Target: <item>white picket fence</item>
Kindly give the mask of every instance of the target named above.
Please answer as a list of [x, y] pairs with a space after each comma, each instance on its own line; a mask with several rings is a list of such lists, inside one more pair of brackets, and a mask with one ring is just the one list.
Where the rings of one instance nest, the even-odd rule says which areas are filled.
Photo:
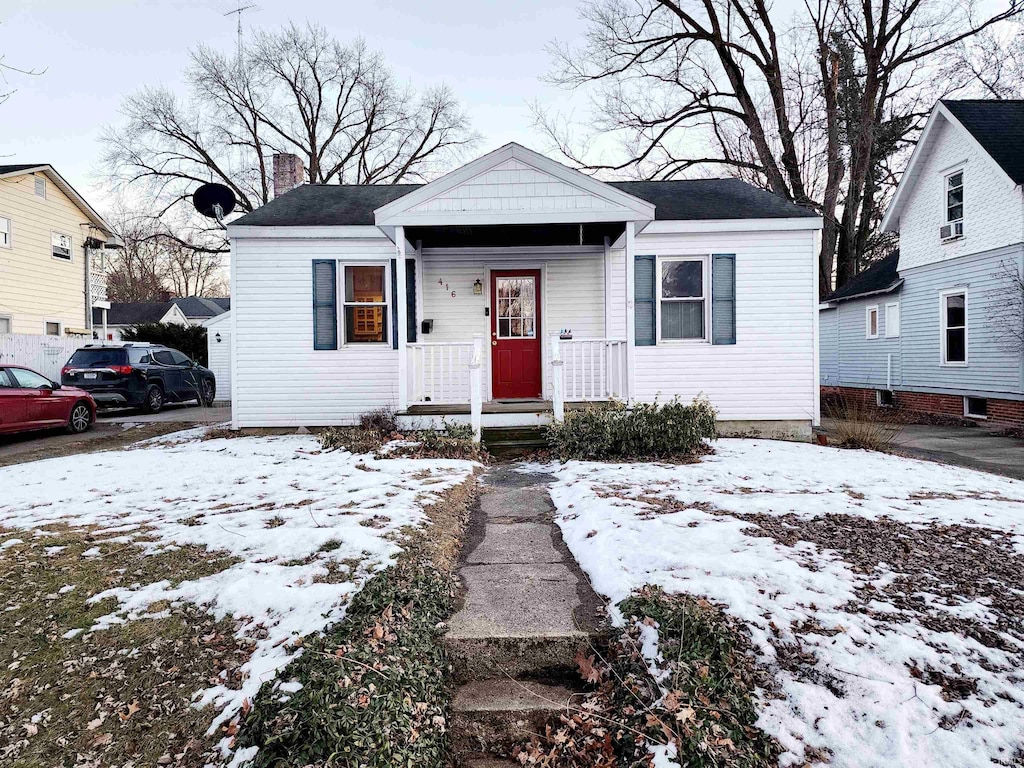
[[62, 337], [45, 335], [21, 334], [0, 334], [0, 365], [18, 365], [33, 369], [55, 381], [59, 381], [61, 368], [75, 351], [90, 342], [84, 337]]

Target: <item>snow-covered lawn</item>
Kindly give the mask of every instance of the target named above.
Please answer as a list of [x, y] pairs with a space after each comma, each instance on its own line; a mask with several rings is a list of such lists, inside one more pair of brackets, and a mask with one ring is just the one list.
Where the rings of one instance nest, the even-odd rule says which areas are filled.
[[719, 440], [713, 454], [692, 465], [571, 463], [547, 467], [558, 477], [551, 490], [564, 538], [595, 586], [615, 604], [646, 583], [711, 598], [748, 626], [762, 661], [775, 671], [779, 690], [764, 693], [760, 725], [785, 748], [784, 766], [826, 757], [835, 766], [952, 766], [1019, 765], [1024, 758], [1024, 483], [954, 467], [878, 454], [772, 441]]
[[68, 631], [64, 642], [88, 643], [91, 636], [113, 625], [163, 615], [149, 608], [157, 602], [189, 603], [209, 610], [217, 618], [235, 619], [238, 636], [252, 643], [253, 653], [243, 667], [241, 687], [215, 685], [197, 693], [196, 703], [215, 706], [210, 733], [230, 718], [295, 655], [297, 639], [343, 619], [349, 599], [373, 573], [388, 566], [399, 553], [403, 529], [417, 527], [425, 521], [424, 507], [472, 474], [472, 463], [454, 460], [376, 460], [343, 452], [322, 453], [313, 436], [243, 437], [202, 441], [202, 428], [149, 441], [131, 450], [70, 456], [0, 469], [0, 559], [16, 539], [36, 540], [45, 548], [52, 523], [91, 529], [96, 544], [81, 557], [100, 558], [131, 546], [153, 555], [186, 546], [197, 546], [234, 558], [228, 567], [201, 578], [182, 580], [169, 573], [165, 579], [92, 595], [91, 602], [116, 597], [119, 607], [85, 631]]

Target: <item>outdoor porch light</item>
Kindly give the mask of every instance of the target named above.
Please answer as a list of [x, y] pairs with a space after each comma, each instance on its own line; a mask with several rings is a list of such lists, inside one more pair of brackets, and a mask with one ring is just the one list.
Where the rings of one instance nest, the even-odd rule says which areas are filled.
[[483, 286], [480, 279], [476, 279], [473, 285], [473, 295], [482, 295], [482, 290]]

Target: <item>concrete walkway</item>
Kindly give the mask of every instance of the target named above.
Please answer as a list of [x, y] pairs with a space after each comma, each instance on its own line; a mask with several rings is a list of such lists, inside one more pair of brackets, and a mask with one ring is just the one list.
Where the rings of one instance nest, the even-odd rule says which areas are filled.
[[1024, 479], [1024, 440], [1002, 436], [999, 431], [980, 426], [976, 427], [957, 427], [926, 425], [905, 425], [894, 441], [894, 447], [899, 451], [913, 456]]
[[483, 489], [471, 519], [459, 573], [464, 590], [460, 607], [452, 619], [445, 640], [457, 682], [461, 683], [453, 704], [453, 747], [461, 766], [498, 766], [514, 744], [528, 739], [531, 733], [543, 732], [544, 723], [563, 709], [574, 693], [577, 651], [588, 650], [604, 606], [565, 546], [553, 518], [554, 509], [546, 486], [554, 479], [548, 475], [519, 473], [510, 465], [498, 465], [483, 475]]

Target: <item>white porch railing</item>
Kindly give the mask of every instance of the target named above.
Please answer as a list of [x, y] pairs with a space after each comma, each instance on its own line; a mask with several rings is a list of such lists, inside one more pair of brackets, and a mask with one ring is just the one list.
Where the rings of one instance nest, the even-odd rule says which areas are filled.
[[470, 402], [471, 391], [470, 366], [473, 357], [474, 341], [461, 342], [420, 342], [407, 345], [407, 361], [409, 380], [409, 401], [410, 405], [423, 404], [465, 404]]
[[604, 401], [612, 398], [625, 400], [627, 396], [626, 341], [617, 339], [573, 339], [569, 340], [558, 340], [563, 364], [564, 398], [566, 402]]

